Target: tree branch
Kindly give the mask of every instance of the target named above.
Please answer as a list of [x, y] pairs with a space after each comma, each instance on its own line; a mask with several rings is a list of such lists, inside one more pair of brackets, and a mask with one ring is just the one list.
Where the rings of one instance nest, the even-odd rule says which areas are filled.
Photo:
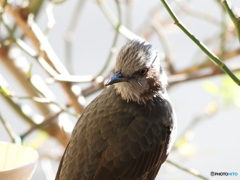
[[[22, 29], [27, 37], [31, 40], [34, 45], [38, 50], [43, 58], [42, 57], [42, 61], [46, 61], [47, 65], [48, 64], [56, 71], [60, 74], [66, 75], [70, 74], [68, 72], [62, 64], [52, 49], [52, 48], [45, 38], [43, 34], [40, 29], [31, 17], [32, 16], [28, 16], [28, 21], [20, 17], [22, 17], [19, 10], [18, 11], [9, 5], [7, 5], [6, 10], [13, 16], [17, 23]], [[60, 83], [68, 96], [72, 106], [73, 106], [78, 114], [82, 113], [84, 108], [82, 104], [78, 101], [78, 96], [74, 94], [72, 90], [71, 89], [72, 85], [70, 83], [66, 82], [60, 82]]]
[[236, 17], [231, 8], [230, 5], [229, 5], [227, 0], [223, 0], [222, 3], [226, 11], [234, 24], [236, 29], [239, 41], [240, 41], [240, 17]]
[[239, 86], [240, 86], [240, 81], [236, 75], [229, 69], [227, 65], [223, 62], [212, 52], [200, 41], [183, 25], [172, 10], [168, 3], [164, 0], [161, 0], [161, 1], [168, 12], [174, 21], [174, 24], [176, 24], [191, 40], [209, 57], [212, 61], [213, 62], [226, 72], [231, 79]]
[[167, 160], [165, 161], [172, 165], [182, 170], [195, 176], [201, 179], [206, 180], [211, 180], [209, 178], [205, 177], [204, 176], [199, 174], [196, 170], [190, 169], [185, 168], [180, 165], [173, 162], [169, 160]]
[[119, 32], [120, 33], [124, 36], [130, 40], [135, 39], [141, 39], [141, 37], [139, 37], [139, 36], [135, 34], [124, 26], [125, 25], [119, 24], [119, 21], [114, 15], [103, 0], [96, 0], [96, 1], [100, 7], [102, 11], [106, 17], [115, 29], [117, 29]]

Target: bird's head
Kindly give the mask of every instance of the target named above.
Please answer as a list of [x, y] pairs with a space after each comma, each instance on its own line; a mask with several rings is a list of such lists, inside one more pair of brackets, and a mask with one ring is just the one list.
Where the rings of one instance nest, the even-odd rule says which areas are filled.
[[135, 101], [139, 103], [143, 103], [161, 93], [164, 93], [167, 85], [167, 78], [161, 67], [159, 58], [158, 51], [153, 48], [152, 45], [140, 40], [132, 40], [134, 41], [129, 41], [126, 45], [122, 47], [117, 57], [115, 68], [115, 74], [110, 78], [106, 84], [106, 86], [114, 84], [116, 90], [121, 96], [124, 100], [129, 101]]

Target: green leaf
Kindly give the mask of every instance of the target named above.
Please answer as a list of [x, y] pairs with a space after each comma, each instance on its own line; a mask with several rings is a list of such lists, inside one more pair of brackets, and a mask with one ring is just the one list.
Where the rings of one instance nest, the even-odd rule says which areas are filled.
[[212, 94], [217, 95], [220, 93], [219, 87], [215, 84], [209, 81], [208, 81], [203, 84], [203, 88], [208, 92]]

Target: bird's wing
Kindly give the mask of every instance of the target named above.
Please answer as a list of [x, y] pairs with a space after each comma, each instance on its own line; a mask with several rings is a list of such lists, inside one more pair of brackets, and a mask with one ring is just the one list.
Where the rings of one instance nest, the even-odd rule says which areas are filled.
[[108, 146], [106, 150], [103, 153], [94, 176], [93, 180], [102, 180], [106, 179], [111, 180], [119, 179], [130, 180], [136, 179], [145, 180], [153, 180], [157, 174], [160, 167], [167, 157], [167, 153], [166, 152], [169, 140], [170, 128], [163, 126], [159, 124], [149, 124], [144, 121], [139, 120], [133, 120], [127, 129], [125, 133], [119, 138], [115, 144]]
[[78, 121], [73, 131], [72, 136], [60, 165], [57, 177], [60, 177], [59, 180], [108, 180], [125, 179], [132, 180], [136, 178], [150, 180], [145, 172], [150, 172], [151, 176], [154, 176], [167, 156], [166, 150], [169, 142], [170, 129], [167, 125], [162, 125], [162, 116], [161, 111], [164, 112], [164, 109], [159, 109], [155, 112], [150, 112], [145, 111], [144, 106], [140, 106], [133, 102], [129, 102], [127, 103], [121, 99], [120, 95], [116, 95], [115, 91], [111, 87], [107, 89], [99, 96], [86, 108], [84, 113]]
[[[105, 137], [101, 137], [105, 134], [110, 135], [106, 133], [109, 131], [108, 116], [108, 110], [111, 106], [115, 100], [113, 98], [111, 103], [108, 100], [108, 96], [111, 95], [111, 91], [109, 87], [101, 93], [97, 98], [90, 103], [88, 107], [86, 107], [84, 112], [81, 116], [76, 124], [72, 133], [72, 136], [68, 145], [61, 160], [57, 173], [56, 180], [91, 180], [95, 172], [101, 153], [105, 150], [107, 146], [107, 142]], [[101, 127], [104, 128], [106, 125], [107, 129], [100, 129]]]
[[[62, 167], [63, 161], [65, 154], [66, 151], [64, 151], [64, 154], [63, 154], [60, 162], [59, 165], [58, 169], [55, 180], [60, 180], [60, 174]], [[67, 149], [69, 144], [69, 142], [66, 148]]]

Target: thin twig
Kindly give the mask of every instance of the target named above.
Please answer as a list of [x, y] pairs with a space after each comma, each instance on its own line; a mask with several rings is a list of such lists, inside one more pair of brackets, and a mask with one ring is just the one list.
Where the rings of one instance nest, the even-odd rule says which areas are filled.
[[2, 123], [7, 132], [10, 137], [12, 141], [13, 142], [14, 142], [17, 136], [17, 135], [14, 131], [9, 123], [5, 121], [1, 115], [0, 113], [0, 120]]
[[[19, 67], [13, 62], [16, 62], [16, 59], [12, 59], [8, 56], [7, 56], [9, 49], [9, 47], [5, 47], [4, 49], [3, 46], [0, 50], [0, 56], [2, 61], [6, 66], [9, 71], [12, 72], [12, 73], [19, 83], [26, 91], [29, 95], [30, 96], [40, 96], [40, 94], [45, 97], [45, 93], [44, 93], [37, 88], [35, 87], [36, 81], [31, 77], [26, 75], [26, 73]], [[43, 114], [49, 114], [52, 110], [48, 105], [38, 104], [40, 103], [35, 103], [38, 108], [41, 112]], [[44, 92], [48, 92], [48, 91], [47, 87], [43, 86], [41, 86], [41, 90], [46, 87], [46, 91]], [[37, 83], [39, 84], [39, 79]], [[36, 76], [35, 74], [34, 79]], [[5, 54], [7, 55], [4, 55]]]
[[[73, 75], [57, 75], [52, 78], [53, 79], [57, 81], [67, 82], [80, 83], [85, 83], [93, 81], [93, 77], [90, 75], [83, 76]], [[51, 79], [50, 77], [49, 80]]]
[[72, 63], [73, 60], [72, 55], [72, 43], [75, 38], [76, 33], [79, 21], [80, 15], [85, 4], [86, 4], [86, 0], [80, 0], [76, 2], [78, 3], [77, 4], [72, 15], [72, 16], [67, 32], [66, 32], [64, 40], [65, 40], [65, 60], [67, 68], [71, 74], [72, 72], [73, 74]]
[[90, 84], [92, 85], [82, 90], [82, 95], [86, 97], [104, 88], [105, 86], [104, 87], [104, 83], [110, 76], [110, 72], [109, 74], [99, 81], [98, 82], [94, 81], [94, 83]]
[[[42, 58], [40, 60], [47, 65], [47, 64], [60, 74], [67, 75], [69, 74], [55, 53], [38, 26], [34, 21], [34, 19], [29, 16], [28, 17], [28, 21], [25, 20], [21, 18], [21, 14], [12, 7], [9, 5], [7, 5], [7, 10], [15, 19], [17, 23], [22, 29], [26, 35], [32, 41], [35, 46], [41, 53]], [[78, 96], [74, 94], [74, 93], [71, 88], [71, 84], [66, 82], [60, 82], [67, 95], [68, 96], [72, 106], [73, 106], [78, 114], [82, 113], [84, 108], [82, 104], [78, 101]]]
[[126, 6], [126, 10], [125, 17], [126, 27], [130, 29], [131, 31], [132, 27], [132, 22], [133, 8], [134, 0], [126, 0], [125, 4]]
[[104, 0], [96, 0], [96, 1], [100, 7], [102, 11], [112, 25], [116, 30], [117, 28], [119, 32], [124, 36], [130, 40], [135, 39], [141, 39], [141, 37], [139, 37], [139, 36], [135, 34], [123, 25], [119, 25], [119, 21], [114, 15], [106, 4], [106, 3], [102, 1]]
[[51, 3], [56, 4], [61, 4], [67, 1], [68, 0], [52, 0]]
[[240, 86], [240, 81], [236, 75], [229, 69], [227, 65], [223, 62], [212, 52], [200, 41], [183, 25], [172, 10], [168, 3], [167, 4], [166, 0], [161, 0], [161, 1], [168, 12], [174, 21], [174, 25], [175, 24], [196, 44], [197, 44], [200, 49], [202, 49], [203, 52], [208, 55], [209, 58], [223, 70], [227, 73], [232, 80], [239, 86]]
[[[7, 68], [11, 71], [17, 80], [30, 96], [39, 96], [38, 92], [39, 93], [41, 94], [37, 88], [35, 88], [35, 87], [31, 81], [29, 81], [29, 77], [18, 67], [14, 64], [14, 60], [10, 59], [8, 55], [8, 53], [9, 47], [3, 46], [1, 46], [0, 50], [0, 54], [1, 60], [5, 63]], [[18, 115], [20, 115], [21, 119], [25, 120], [27, 122], [32, 126], [38, 124], [33, 121], [32, 117], [27, 116], [20, 106], [11, 98], [9, 96], [11, 93], [5, 87], [7, 84], [4, 79], [0, 79], [0, 86], [4, 87], [2, 89], [0, 88], [1, 93], [8, 103], [9, 103], [13, 110], [15, 110]], [[59, 140], [60, 144], [61, 142], [63, 146], [66, 146], [69, 140], [69, 137], [65, 131], [61, 128], [57, 122], [58, 121], [54, 121], [51, 125], [44, 129], [48, 134], [54, 137]], [[53, 113], [51, 107], [45, 104], [36, 103], [37, 106], [41, 113], [45, 115]]]
[[1, 91], [1, 85], [0, 88], [0, 93], [2, 96], [8, 103], [17, 113], [19, 115], [29, 123], [32, 125], [36, 125], [37, 123], [32, 120], [34, 119], [32, 119], [24, 113], [19, 105], [12, 100], [12, 98], [11, 98], [5, 94]]
[[26, 13], [31, 14], [29, 13], [34, 14], [34, 18], [35, 18], [39, 15], [39, 11], [44, 3], [44, 1], [42, 0], [32, 0], [28, 2], [28, 6], [25, 8], [29, 11]]
[[8, 0], [3, 0], [5, 1], [1, 4], [0, 9], [0, 19], [2, 15], [5, 10], [5, 8], [8, 2]]
[[[214, 69], [213, 66], [217, 67], [215, 65], [211, 63], [212, 62], [208, 60], [208, 56], [206, 59], [202, 61], [202, 63], [196, 65], [196, 64], [189, 67], [183, 70], [180, 70], [173, 73], [175, 74], [171, 74], [175, 76], [176, 75], [190, 74], [200, 70], [203, 70], [205, 68], [210, 68]], [[224, 59], [222, 60], [226, 61], [239, 55], [240, 55], [240, 50], [239, 48], [234, 50], [226, 52], [225, 51]], [[240, 67], [236, 67], [230, 67], [231, 71], [235, 72]], [[194, 60], [196, 59], [196, 55], [200, 53], [198, 52], [196, 52], [192, 59]], [[225, 73], [224, 72], [220, 70], [220, 71], [216, 72], [218, 73], [214, 75], [221, 74]], [[215, 53], [220, 56], [221, 54], [221, 52]]]
[[221, 20], [222, 18], [221, 27], [221, 31], [222, 29], [221, 36], [220, 51], [220, 56], [219, 54], [220, 59], [225, 59], [224, 57], [226, 53], [226, 46], [227, 32], [228, 28], [227, 28], [226, 13], [224, 11], [220, 12], [222, 13], [222, 17]]
[[227, 0], [223, 0], [222, 3], [229, 16], [234, 24], [237, 32], [239, 41], [240, 41], [240, 17], [236, 17], [231, 8], [230, 5], [229, 5]]
[[109, 65], [114, 53], [115, 53], [115, 47], [119, 38], [119, 28], [121, 24], [121, 20], [122, 22], [121, 17], [122, 15], [120, 5], [118, 0], [115, 0], [117, 7], [118, 14], [119, 24], [115, 30], [115, 35], [112, 43], [111, 48], [109, 52], [108, 57], [103, 67], [100, 71], [95, 77], [94, 79], [95, 79], [99, 76], [103, 76], [102, 75], [106, 70]]
[[152, 26], [153, 28], [157, 33], [162, 45], [163, 49], [165, 53], [165, 60], [167, 64], [167, 68], [170, 73], [173, 74], [175, 71], [173, 65], [173, 60], [172, 53], [173, 55], [169, 41], [166, 36], [165, 31], [164, 33], [164, 29], [160, 23], [160, 22], [157, 21], [156, 17], [157, 16], [153, 14], [152, 17], [153, 15]]
[[54, 5], [51, 3], [50, 2], [46, 8], [46, 13], [48, 21], [47, 26], [47, 27], [44, 32], [44, 33], [46, 37], [48, 36], [50, 31], [53, 27], [55, 23], [55, 19], [53, 13], [53, 9]]
[[196, 170], [190, 169], [185, 168], [180, 165], [173, 162], [169, 160], [167, 160], [165, 161], [172, 165], [182, 170], [195, 176], [201, 179], [206, 180], [210, 180], [210, 179], [204, 176], [199, 174]]
[[[169, 78], [169, 83], [172, 87], [173, 84], [177, 84], [178, 83], [190, 81], [194, 80], [201, 79], [214, 76], [217, 75], [221, 75], [225, 73], [222, 71], [215, 71], [213, 70], [209, 72], [207, 68], [205, 69], [201, 69], [192, 73], [186, 73], [175, 75], [170, 75]], [[240, 70], [240, 66], [231, 68], [233, 72], [236, 72]], [[205, 71], [207, 72], [204, 72]]]
[[45, 127], [44, 126], [48, 125], [50, 123], [64, 111], [62, 110], [58, 112], [53, 114], [54, 115], [51, 115], [45, 118], [43, 122], [39, 124], [37, 124], [33, 126], [27, 131], [20, 136], [22, 140], [28, 135], [32, 132], [37, 129], [41, 129]]
[[10, 38], [23, 50], [30, 56], [37, 60], [42, 67], [52, 76], [54, 76], [58, 75], [57, 71], [56, 71], [47, 63], [46, 62], [41, 56], [38, 56], [36, 52], [23, 41], [21, 39], [17, 38], [14, 37], [13, 32], [8, 25], [8, 21], [5, 15], [2, 16], [2, 21], [9, 34]]
[[215, 112], [208, 113], [204, 113], [199, 115], [192, 119], [190, 123], [185, 128], [181, 133], [176, 140], [176, 144], [183, 138], [184, 138], [187, 132], [192, 131], [196, 126], [197, 128], [197, 125], [205, 120], [210, 119], [210, 117], [211, 117], [217, 113], [217, 108], [213, 111]]
[[191, 15], [204, 20], [208, 20], [207, 21], [212, 23], [218, 26], [220, 23], [217, 19], [211, 18], [211, 16], [207, 14], [204, 14], [194, 9], [191, 9], [189, 5], [189, 2], [184, 0], [178, 1], [180, 0], [175, 0], [175, 2], [183, 11], [189, 15]]
[[36, 97], [29, 97], [21, 96], [9, 95], [9, 97], [20, 99], [24, 99], [31, 100], [35, 102], [46, 104], [51, 104], [55, 105], [61, 109], [63, 111], [75, 117], [78, 117], [78, 115], [70, 111], [64, 106], [63, 106], [56, 102], [50, 101], [50, 100], [46, 98]]

